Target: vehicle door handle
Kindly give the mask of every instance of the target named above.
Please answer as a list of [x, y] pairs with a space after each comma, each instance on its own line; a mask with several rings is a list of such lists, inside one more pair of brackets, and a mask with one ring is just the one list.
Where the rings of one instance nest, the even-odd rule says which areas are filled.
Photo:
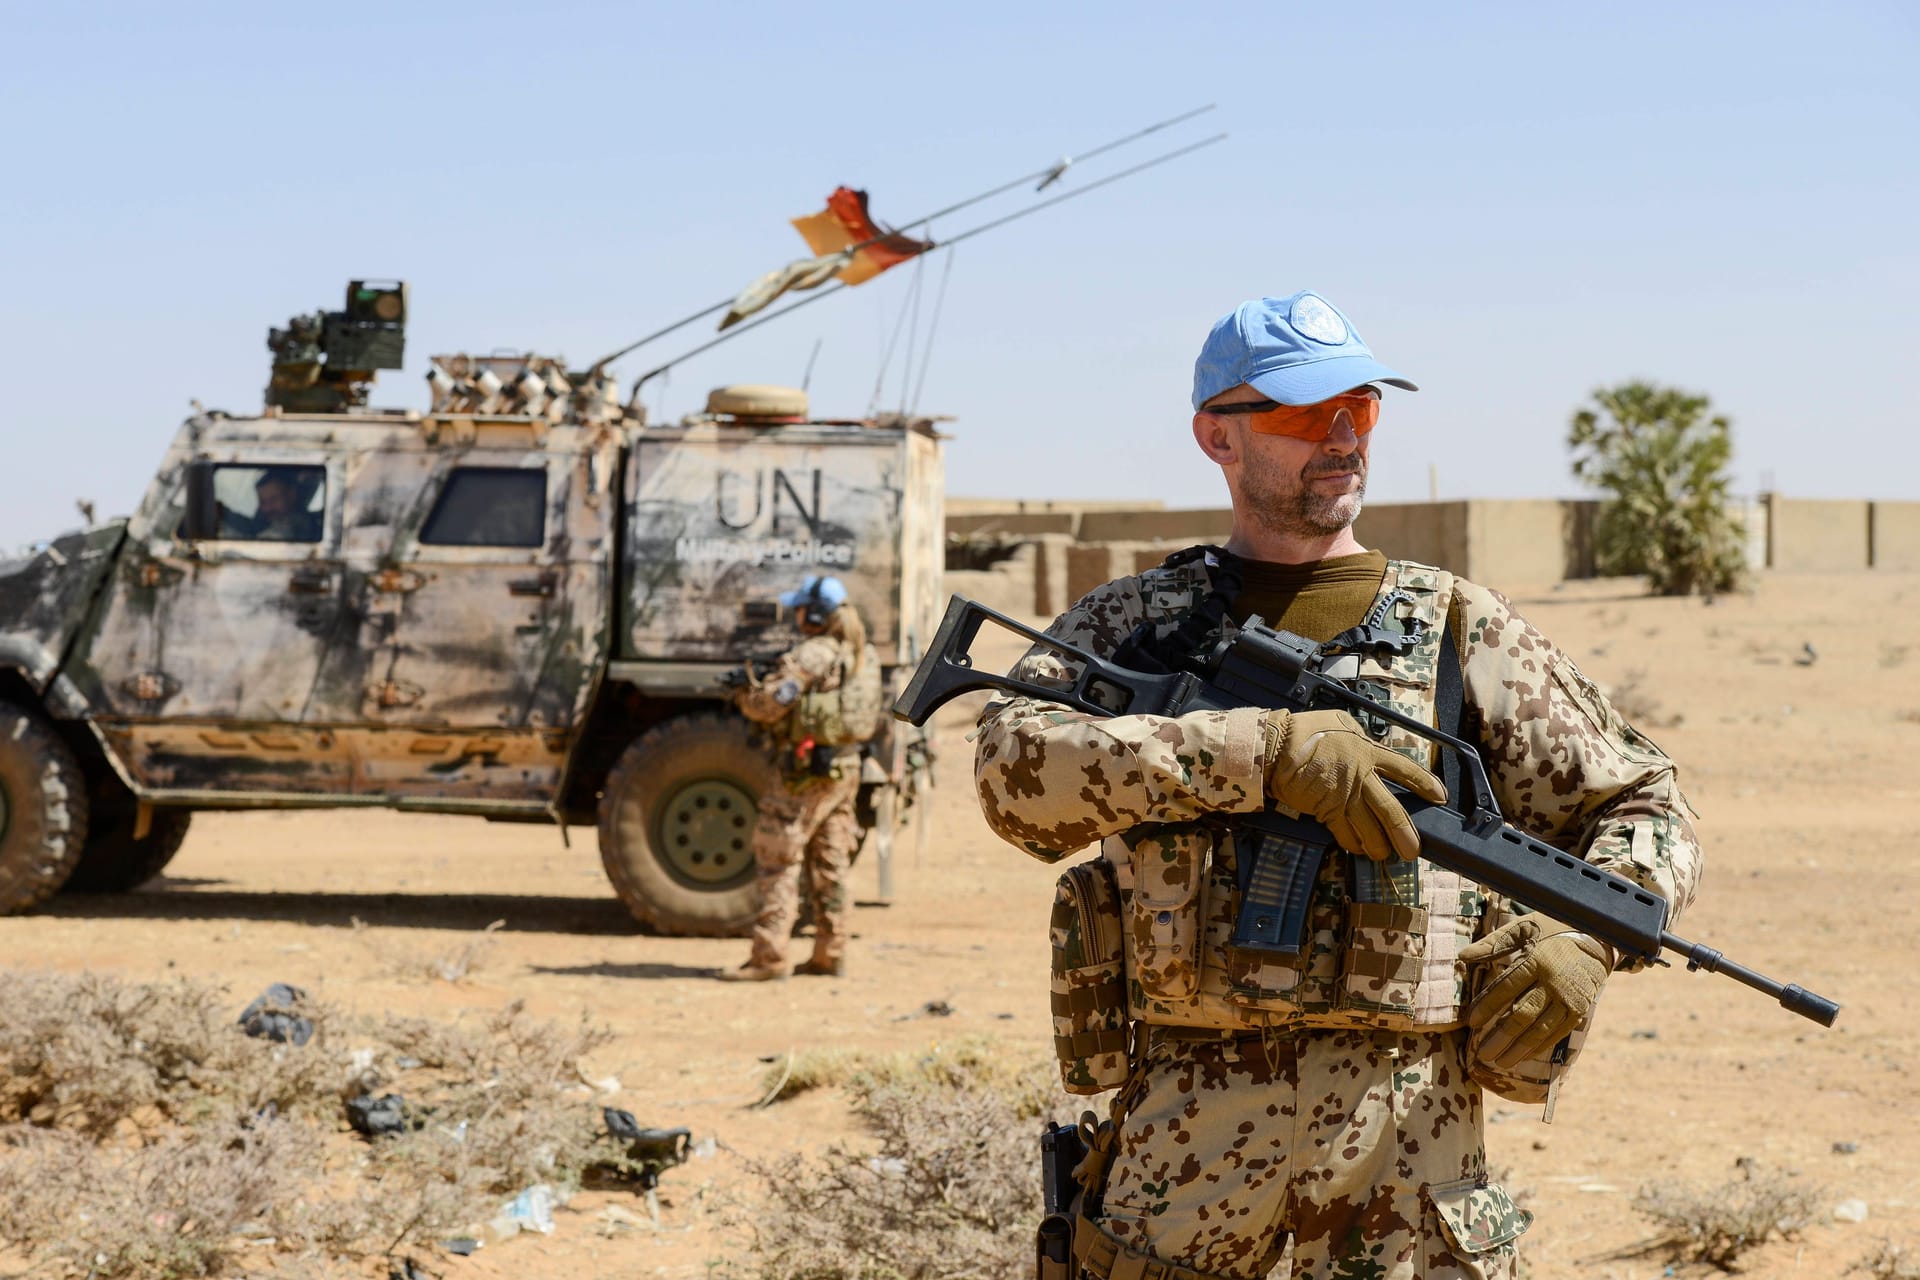
[[331, 590], [331, 574], [327, 569], [319, 567], [304, 567], [293, 570], [290, 576], [287, 589], [290, 593], [313, 594], [324, 594]]
[[556, 580], [555, 575], [548, 573], [532, 579], [511, 580], [508, 585], [509, 594], [518, 597], [529, 597], [550, 598], [555, 594]]

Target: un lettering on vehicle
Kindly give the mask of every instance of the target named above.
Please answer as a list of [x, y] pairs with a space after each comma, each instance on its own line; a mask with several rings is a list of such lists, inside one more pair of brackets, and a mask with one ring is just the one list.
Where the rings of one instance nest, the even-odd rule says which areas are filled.
[[643, 441], [633, 454], [628, 480], [631, 502], [624, 639], [631, 655], [686, 660], [732, 660], [790, 634], [780, 623], [777, 598], [810, 574], [833, 574], [843, 581], [879, 639], [897, 633], [901, 566], [900, 527], [906, 449], [894, 433], [792, 428], [778, 440], [739, 438], [688, 431], [684, 436]]

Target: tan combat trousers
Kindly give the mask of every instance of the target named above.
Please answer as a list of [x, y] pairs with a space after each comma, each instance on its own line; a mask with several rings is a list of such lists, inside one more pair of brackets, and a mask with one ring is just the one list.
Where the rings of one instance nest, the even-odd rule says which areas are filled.
[[[1098, 1225], [1123, 1246], [1212, 1276], [1256, 1280], [1279, 1262], [1291, 1236], [1293, 1277], [1383, 1280], [1510, 1278], [1518, 1273], [1514, 1240], [1532, 1219], [1486, 1180], [1480, 1090], [1464, 1074], [1465, 1031], [1418, 1034], [1310, 1030], [1271, 1039], [1152, 1043], [1138, 1076], [1122, 1095], [1135, 1100], [1119, 1126]], [[1153, 1273], [1135, 1260], [1110, 1274]]]
[[854, 806], [859, 781], [856, 771], [851, 777], [814, 780], [797, 787], [771, 787], [761, 795], [752, 846], [756, 861], [761, 902], [754, 926], [750, 966], [761, 969], [787, 969], [785, 949], [798, 915], [803, 868], [815, 909], [814, 961], [831, 962], [843, 956], [848, 934], [847, 871], [861, 837]]

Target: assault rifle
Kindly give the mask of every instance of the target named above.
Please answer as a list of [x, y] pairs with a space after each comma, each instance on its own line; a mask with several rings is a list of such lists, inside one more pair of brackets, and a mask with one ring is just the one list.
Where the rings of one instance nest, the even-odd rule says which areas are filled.
[[716, 680], [722, 689], [733, 691], [762, 681], [777, 668], [778, 658], [748, 658], [738, 667], [725, 671]]
[[[1459, 811], [1392, 786], [1421, 838], [1421, 857], [1600, 940], [1636, 960], [1664, 965], [1663, 949], [1685, 956], [1688, 969], [1718, 972], [1777, 999], [1788, 1010], [1830, 1027], [1840, 1007], [1796, 984], [1783, 984], [1666, 931], [1667, 902], [1631, 881], [1594, 866], [1504, 823], [1479, 754], [1470, 744], [1381, 704], [1325, 673], [1321, 648], [1303, 637], [1266, 626], [1257, 616], [1189, 669], [1151, 674], [1121, 667], [957, 595], [951, 601], [930, 649], [894, 706], [895, 716], [918, 726], [949, 700], [969, 691], [990, 690], [1064, 704], [1094, 715], [1144, 714], [1160, 716], [1251, 706], [1294, 711], [1341, 708], [1365, 723], [1384, 721], [1429, 739], [1457, 758], [1462, 782]], [[1236, 947], [1296, 954], [1303, 945], [1309, 896], [1332, 836], [1321, 823], [1270, 813], [1229, 817], [1238, 832], [1254, 831], [1253, 856], [1238, 859], [1243, 906], [1232, 937]], [[976, 669], [970, 652], [983, 623], [990, 621], [1056, 653], [1078, 668], [1070, 686], [1044, 684]]]

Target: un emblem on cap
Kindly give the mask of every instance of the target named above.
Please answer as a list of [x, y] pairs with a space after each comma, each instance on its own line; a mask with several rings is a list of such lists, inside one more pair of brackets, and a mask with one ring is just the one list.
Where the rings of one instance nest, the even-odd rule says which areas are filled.
[[1322, 299], [1310, 293], [1303, 293], [1294, 301], [1288, 321], [1298, 333], [1321, 344], [1332, 346], [1344, 345], [1349, 339], [1349, 331], [1343, 319]]
[[1197, 411], [1219, 394], [1243, 383], [1282, 405], [1313, 404], [1370, 382], [1415, 390], [1415, 384], [1376, 360], [1353, 325], [1322, 296], [1304, 291], [1247, 300], [1213, 324], [1195, 362], [1191, 404]]

